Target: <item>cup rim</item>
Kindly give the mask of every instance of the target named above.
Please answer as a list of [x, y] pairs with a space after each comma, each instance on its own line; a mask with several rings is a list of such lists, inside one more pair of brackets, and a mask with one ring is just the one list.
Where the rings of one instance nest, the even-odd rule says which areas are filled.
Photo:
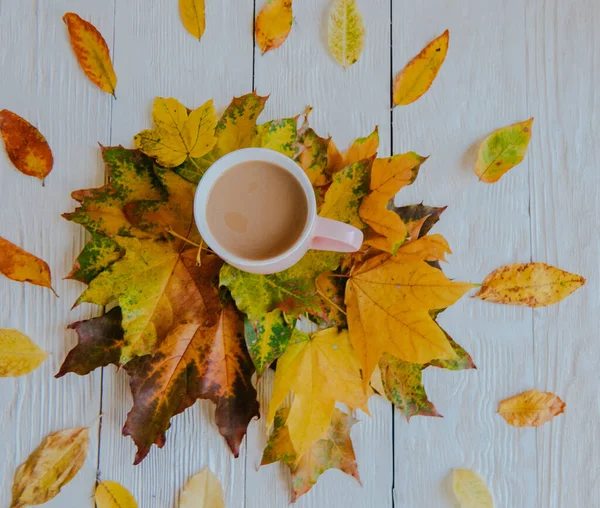
[[[311, 182], [303, 170], [294, 160], [279, 152], [264, 148], [245, 148], [236, 150], [225, 155], [212, 164], [202, 177], [197, 187], [194, 199], [194, 218], [200, 234], [204, 240], [218, 256], [231, 264], [251, 268], [262, 268], [276, 264], [286, 259], [302, 248], [311, 235], [316, 216], [316, 200]], [[274, 257], [261, 260], [253, 260], [237, 256], [226, 249], [218, 242], [212, 233], [208, 224], [205, 211], [208, 197], [214, 185], [220, 176], [229, 169], [238, 164], [253, 161], [260, 161], [272, 163], [288, 171], [299, 181], [306, 197], [308, 210], [306, 224], [302, 233], [293, 245], [284, 252]]]

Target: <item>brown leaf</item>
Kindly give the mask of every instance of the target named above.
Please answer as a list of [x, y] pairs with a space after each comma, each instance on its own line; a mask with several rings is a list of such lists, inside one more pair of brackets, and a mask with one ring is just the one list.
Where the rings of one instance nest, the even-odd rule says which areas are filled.
[[499, 408], [499, 414], [511, 425], [519, 427], [530, 426], [540, 426], [551, 420], [556, 416], [564, 412], [566, 405], [557, 395], [549, 392], [543, 392], [533, 389], [507, 399], [501, 402]]
[[52, 286], [50, 269], [46, 262], [27, 252], [0, 236], [0, 273], [12, 280], [19, 282], [27, 282], [36, 285], [48, 288], [57, 296]]

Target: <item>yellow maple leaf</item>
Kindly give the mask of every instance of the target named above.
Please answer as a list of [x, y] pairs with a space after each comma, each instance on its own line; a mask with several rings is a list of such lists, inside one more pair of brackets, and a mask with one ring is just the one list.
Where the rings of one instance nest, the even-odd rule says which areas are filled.
[[401, 262], [420, 260], [432, 262], [437, 261], [446, 261], [445, 254], [451, 254], [452, 252], [445, 238], [439, 234], [432, 235], [427, 235], [419, 239], [412, 241], [406, 243], [400, 247], [394, 256], [394, 260]]
[[413, 152], [399, 154], [388, 158], [376, 159], [373, 163], [370, 182], [370, 193], [362, 200], [359, 212], [361, 219], [365, 222], [379, 235], [387, 239], [391, 247], [390, 253], [395, 253], [398, 248], [407, 239], [407, 228], [399, 215], [387, 208], [388, 203], [400, 189], [413, 183], [418, 173], [420, 166], [427, 159]]
[[135, 136], [135, 144], [145, 154], [155, 158], [159, 164], [165, 167], [175, 167], [180, 165], [189, 158], [199, 158], [208, 153], [216, 145], [215, 129], [217, 121], [212, 100], [208, 101], [198, 108], [189, 113], [185, 106], [175, 99], [171, 98], [156, 98], [153, 107], [153, 115], [154, 129], [146, 130]]
[[504, 400], [500, 404], [498, 413], [511, 425], [519, 427], [530, 426], [540, 426], [551, 420], [556, 416], [564, 412], [566, 405], [557, 395], [549, 392], [543, 392], [533, 389]]
[[365, 36], [365, 29], [362, 17], [356, 4], [356, 0], [337, 0], [334, 4], [330, 14], [328, 26], [328, 45], [331, 52], [336, 61], [346, 69], [355, 63], [358, 59], [364, 48]]
[[385, 253], [370, 259], [354, 268], [347, 283], [345, 299], [351, 343], [362, 368], [363, 382], [366, 386], [382, 354], [386, 352], [408, 362], [424, 364], [435, 358], [451, 358], [456, 355], [444, 333], [430, 316], [429, 310], [447, 308], [476, 285], [450, 281], [441, 271], [430, 266], [422, 260], [399, 263]]
[[[343, 155], [341, 161], [341, 166], [343, 167], [365, 159], [370, 159], [376, 155], [379, 147], [379, 136], [378, 127], [375, 127], [374, 131], [366, 137], [357, 138]], [[337, 150], [337, 149], [334, 144], [334, 149]]]
[[111, 481], [99, 482], [95, 492], [95, 502], [97, 508], [138, 508], [137, 503], [131, 493], [121, 485], [119, 483]]
[[205, 30], [205, 0], [179, 0], [179, 9], [182, 22], [187, 31], [200, 40]]
[[460, 504], [460, 508], [493, 508], [493, 499], [485, 483], [481, 477], [473, 471], [465, 469], [456, 469], [453, 471], [452, 482], [453, 490]]
[[420, 98], [430, 88], [438, 73], [446, 57], [449, 41], [449, 32], [447, 29], [443, 34], [438, 37], [429, 44], [416, 56], [412, 59], [396, 78], [393, 89], [393, 101], [395, 106], [400, 105], [408, 105]]
[[42, 362], [46, 359], [47, 353], [39, 348], [29, 337], [17, 330], [11, 329], [0, 329], [0, 377], [14, 377], [28, 374], [40, 366]]
[[267, 2], [258, 15], [256, 20], [255, 29], [256, 40], [263, 54], [282, 45], [291, 31], [293, 19], [292, 6], [292, 0], [267, 0]]

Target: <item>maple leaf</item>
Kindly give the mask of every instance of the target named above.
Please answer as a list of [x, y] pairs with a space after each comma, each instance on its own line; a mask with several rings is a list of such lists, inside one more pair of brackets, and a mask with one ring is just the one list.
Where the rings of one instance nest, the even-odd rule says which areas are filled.
[[397, 207], [392, 207], [391, 210], [398, 214], [405, 224], [409, 232], [418, 226], [419, 230], [418, 231], [417, 237], [420, 238], [428, 234], [434, 225], [439, 221], [441, 214], [445, 211], [447, 207], [431, 207], [421, 203], [419, 204]]
[[100, 88], [116, 97], [115, 92], [117, 80], [112, 64], [108, 47], [105, 40], [99, 31], [90, 23], [84, 20], [74, 13], [67, 13], [63, 16], [63, 20], [66, 24], [69, 32], [71, 46], [83, 71], [90, 80]]
[[220, 275], [220, 284], [227, 287], [231, 292], [238, 309], [248, 315], [249, 320], [259, 320], [272, 310], [281, 309], [290, 320], [306, 312], [318, 315], [322, 313], [322, 302], [316, 290], [315, 280], [321, 273], [335, 270], [339, 264], [341, 255], [335, 253], [319, 252], [310, 250], [297, 264], [284, 271], [269, 275], [253, 274], [242, 271], [227, 264], [223, 265]]
[[528, 306], [533, 308], [551, 305], [559, 302], [571, 294], [585, 284], [585, 279], [580, 276], [543, 263], [518, 263], [498, 268], [486, 277], [479, 291], [474, 297], [487, 301], [504, 304]]
[[389, 252], [395, 253], [400, 245], [406, 240], [407, 234], [406, 226], [400, 217], [392, 211], [387, 209], [388, 202], [404, 187], [413, 183], [417, 176], [420, 168], [426, 158], [412, 152], [396, 155], [383, 159], [376, 159], [372, 164], [370, 183], [370, 193], [362, 200], [359, 212], [361, 219], [366, 223], [379, 235], [385, 238], [390, 245]]
[[256, 41], [264, 54], [269, 51], [277, 48], [283, 44], [291, 31], [293, 18], [292, 7], [292, 0], [267, 0], [267, 2], [258, 14], [255, 24], [255, 31]]
[[415, 101], [429, 90], [439, 71], [446, 57], [449, 41], [449, 32], [447, 29], [443, 34], [436, 38], [408, 63], [406, 67], [397, 75], [393, 88], [393, 97], [394, 105], [408, 105]]
[[189, 33], [200, 40], [205, 30], [205, 0], [179, 0], [179, 10], [181, 19], [184, 26]]
[[287, 424], [291, 441], [298, 457], [302, 456], [315, 441], [322, 438], [330, 424], [335, 402], [343, 402], [354, 408], [360, 408], [367, 411], [367, 400], [368, 396], [363, 388], [359, 365], [353, 354], [347, 331], [329, 328], [310, 335], [295, 329], [286, 351], [278, 360], [272, 397], [269, 406], [268, 423], [273, 422], [276, 411], [291, 391], [295, 394]]
[[305, 115], [303, 124], [297, 134], [298, 137], [297, 142], [300, 147], [300, 153], [296, 156], [295, 160], [304, 170], [312, 184], [317, 187], [321, 187], [331, 182], [331, 176], [330, 169], [332, 165], [341, 163], [341, 157], [338, 152], [337, 157], [335, 153], [331, 153], [331, 146], [335, 147], [330, 138], [326, 139], [319, 136], [315, 132], [308, 124], [308, 116], [312, 108], [307, 108]]
[[543, 392], [533, 389], [507, 399], [503, 400], [500, 404], [498, 412], [509, 424], [517, 427], [532, 426], [540, 426], [551, 420], [556, 416], [564, 412], [566, 405], [557, 395], [549, 392]]
[[324, 437], [314, 443], [306, 453], [298, 460], [291, 442], [286, 422], [289, 417], [289, 408], [283, 407], [277, 411], [274, 421], [274, 426], [263, 454], [261, 466], [280, 461], [289, 467], [291, 474], [293, 487], [292, 498], [292, 503], [306, 493], [316, 484], [320, 476], [329, 469], [338, 469], [355, 478], [361, 484], [360, 480], [356, 458], [350, 435], [350, 429], [357, 422], [352, 416], [334, 408], [330, 425]]
[[534, 118], [529, 118], [531, 119], [498, 129], [491, 134], [481, 143], [475, 167], [475, 172], [481, 181], [489, 184], [497, 182], [503, 175], [515, 166], [522, 162], [526, 154], [531, 137], [531, 129]]
[[375, 127], [374, 131], [366, 137], [357, 138], [343, 155], [341, 155], [341, 165], [336, 169], [340, 169], [351, 164], [358, 162], [365, 159], [374, 159], [377, 153], [379, 145], [379, 136], [378, 127]]
[[92, 232], [92, 237], [78, 256], [71, 271], [66, 279], [76, 280], [88, 284], [99, 274], [114, 262], [121, 258], [123, 253], [116, 242], [109, 238]]
[[344, 297], [346, 284], [346, 280], [342, 277], [334, 277], [327, 273], [323, 273], [315, 281], [319, 294], [323, 300], [323, 316], [320, 321], [329, 327], [334, 326], [346, 329], [347, 325], [344, 304]]
[[155, 158], [160, 165], [171, 168], [181, 165], [189, 158], [200, 158], [210, 152], [216, 144], [215, 130], [217, 121], [212, 100], [208, 101], [198, 108], [188, 113], [187, 108], [174, 98], [159, 98], [155, 99], [153, 107], [153, 129], [143, 131], [134, 137], [137, 147], [144, 153]]
[[41, 350], [29, 337], [17, 330], [11, 329], [0, 329], [0, 377], [14, 377], [29, 374], [41, 365], [48, 355], [45, 351]]
[[420, 260], [429, 262], [446, 261], [445, 255], [453, 253], [443, 235], [435, 234], [425, 236], [413, 241], [409, 241], [398, 248], [393, 258], [396, 261], [401, 262], [416, 261]]
[[449, 307], [475, 285], [468, 283], [452, 282], [439, 270], [430, 266], [425, 261], [398, 262], [385, 253], [355, 266], [347, 283], [345, 300], [351, 341], [363, 370], [364, 383], [367, 383], [382, 353], [387, 352], [407, 362], [423, 364], [435, 359], [453, 358], [455, 354], [444, 334], [430, 316], [429, 310]]
[[94, 500], [96, 504], [96, 508], [138, 508], [137, 503], [131, 493], [121, 485], [119, 483], [111, 481], [98, 482], [95, 492]]
[[299, 146], [297, 142], [297, 127], [298, 117], [270, 121], [256, 127], [256, 135], [251, 146], [270, 149], [281, 153], [291, 158], [295, 158], [299, 150]]
[[365, 29], [362, 17], [356, 4], [356, 0], [336, 0], [332, 7], [329, 17], [328, 28], [328, 46], [332, 55], [339, 64], [346, 70], [357, 61], [363, 51], [365, 39]]
[[6, 151], [11, 162], [21, 173], [41, 179], [43, 184], [45, 178], [52, 171], [54, 159], [51, 150], [44, 136], [32, 125], [21, 117], [5, 109], [0, 112], [0, 132], [4, 141]]
[[432, 360], [423, 367], [430, 366], [455, 371], [462, 370], [477, 369], [469, 353], [452, 339], [448, 333], [442, 330], [456, 355], [454, 358], [444, 359], [436, 359]]

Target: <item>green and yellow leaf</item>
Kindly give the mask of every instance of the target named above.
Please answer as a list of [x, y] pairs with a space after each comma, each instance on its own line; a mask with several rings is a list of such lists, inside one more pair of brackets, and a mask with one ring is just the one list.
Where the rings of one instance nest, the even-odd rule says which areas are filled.
[[461, 508], [493, 508], [494, 506], [492, 497], [485, 483], [481, 477], [473, 471], [465, 469], [455, 469], [453, 472], [452, 484], [454, 492], [459, 502]]
[[365, 39], [365, 29], [362, 17], [359, 11], [355, 0], [335, 0], [329, 16], [328, 29], [328, 44], [330, 52], [337, 62], [346, 70], [357, 61], [363, 51]]

